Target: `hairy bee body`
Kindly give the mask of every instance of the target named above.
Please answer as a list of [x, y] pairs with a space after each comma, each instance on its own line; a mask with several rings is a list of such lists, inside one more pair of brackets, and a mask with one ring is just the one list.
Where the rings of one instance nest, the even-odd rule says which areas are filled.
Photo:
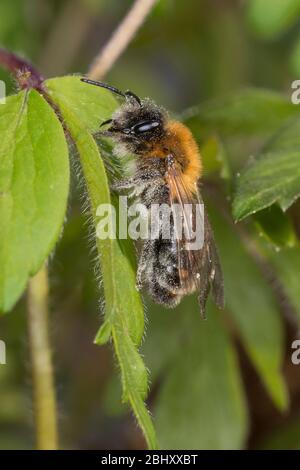
[[[202, 170], [202, 164], [197, 145], [189, 129], [179, 122], [170, 120], [164, 110], [149, 99], [141, 100], [131, 92], [122, 92], [105, 84], [85, 79], [83, 81], [106, 88], [125, 98], [125, 102], [120, 106], [110, 119], [101, 125], [110, 125], [102, 134], [113, 139], [116, 144], [115, 151], [118, 156], [133, 154], [135, 158], [135, 169], [132, 176], [115, 182], [114, 188], [119, 191], [126, 190], [134, 200], [143, 204], [149, 212], [149, 222], [153, 222], [151, 207], [155, 204], [173, 207], [177, 203], [182, 209], [183, 220], [188, 227], [185, 204], [195, 207], [203, 202], [198, 188]], [[176, 306], [184, 296], [197, 290], [201, 314], [204, 315], [205, 305], [210, 289], [217, 306], [224, 307], [223, 277], [212, 233], [206, 214], [204, 212], [204, 227], [203, 244], [195, 250], [191, 250], [187, 238], [179, 239], [173, 214], [171, 214], [169, 238], [163, 236], [163, 228], [158, 224], [158, 237], [144, 240], [140, 249], [137, 277], [137, 287], [146, 289], [155, 302], [170, 307]], [[192, 224], [196, 216], [192, 211]]]
[[[161, 232], [158, 238], [153, 240], [146, 240], [140, 250], [137, 277], [137, 288], [145, 287], [148, 292], [155, 302], [161, 304], [172, 307], [177, 305], [182, 297], [179, 292], [180, 284], [180, 280], [178, 272], [177, 253], [176, 239], [173, 226], [171, 222], [171, 235], [170, 239], [163, 239]], [[164, 161], [156, 158], [150, 158], [145, 161], [140, 160], [137, 166], [136, 172], [131, 180], [120, 181], [113, 186], [120, 190], [125, 188], [132, 191], [131, 194], [135, 201], [143, 204], [149, 211], [152, 204], [169, 204], [170, 196], [170, 191], [164, 177], [165, 173], [165, 166]]]
[[[189, 294], [199, 288], [199, 301], [201, 310], [203, 314], [210, 287], [218, 285], [213, 291], [216, 302], [219, 306], [223, 306], [223, 282], [218, 258], [208, 220], [205, 215], [205, 231], [203, 248], [197, 251], [191, 259], [189, 251], [182, 248], [179, 254], [174, 224], [171, 217], [171, 231], [169, 239], [163, 239], [162, 233], [154, 240], [150, 239], [145, 241], [140, 251], [137, 276], [137, 287], [146, 289], [154, 301], [167, 307], [175, 307], [185, 295]], [[157, 139], [140, 143], [138, 148], [126, 142], [124, 150], [119, 144], [116, 151], [121, 155], [129, 151], [140, 157], [136, 161], [135, 172], [131, 178], [118, 181], [114, 186], [119, 190], [127, 189], [136, 202], [142, 203], [149, 209], [154, 204], [170, 204], [174, 200], [178, 201], [173, 184], [168, 179], [169, 156], [171, 156], [179, 167], [182, 180], [178, 185], [184, 185], [185, 189], [188, 194], [187, 202], [194, 204], [199, 203], [198, 185], [202, 169], [200, 157], [197, 146], [190, 131], [181, 123], [167, 120], [163, 131]], [[178, 261], [180, 256], [180, 266]]]

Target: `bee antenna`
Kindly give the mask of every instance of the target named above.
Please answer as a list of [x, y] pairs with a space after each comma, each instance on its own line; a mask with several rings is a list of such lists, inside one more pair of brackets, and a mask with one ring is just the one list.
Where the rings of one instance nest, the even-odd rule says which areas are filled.
[[118, 89], [102, 82], [96, 81], [86, 78], [81, 78], [81, 81], [86, 83], [104, 88], [118, 95], [123, 97], [128, 100], [133, 99], [137, 102], [140, 107], [141, 105], [141, 101], [139, 97], [135, 94], [129, 90], [124, 93], [122, 92]]
[[135, 94], [129, 90], [125, 92], [125, 97], [130, 99], [133, 98], [139, 105], [140, 107], [141, 105], [141, 101], [139, 97]]
[[112, 86], [106, 84], [102, 82], [96, 81], [89, 79], [85, 78], [81, 78], [81, 81], [86, 83], [104, 88], [114, 93], [126, 98], [126, 94], [122, 92], [116, 88]]

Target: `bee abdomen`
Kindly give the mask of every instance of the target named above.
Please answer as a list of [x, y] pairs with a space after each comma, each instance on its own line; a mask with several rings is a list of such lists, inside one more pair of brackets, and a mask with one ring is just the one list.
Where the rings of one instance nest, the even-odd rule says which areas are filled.
[[167, 241], [159, 239], [151, 241], [151, 249], [150, 247], [151, 257], [148, 259], [147, 264], [145, 282], [148, 292], [156, 303], [162, 304], [168, 307], [175, 307], [180, 301], [182, 296], [180, 292], [179, 293], [180, 282], [178, 270], [176, 253], [174, 250], [174, 244], [172, 240]]

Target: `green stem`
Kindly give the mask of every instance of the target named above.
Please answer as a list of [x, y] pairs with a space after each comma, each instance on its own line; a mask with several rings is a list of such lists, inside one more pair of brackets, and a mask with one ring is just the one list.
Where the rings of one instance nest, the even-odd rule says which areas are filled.
[[56, 402], [51, 355], [48, 330], [48, 274], [45, 266], [29, 281], [28, 296], [28, 327], [32, 372], [33, 399], [36, 431], [36, 447], [40, 450], [53, 450], [57, 449], [57, 429]]

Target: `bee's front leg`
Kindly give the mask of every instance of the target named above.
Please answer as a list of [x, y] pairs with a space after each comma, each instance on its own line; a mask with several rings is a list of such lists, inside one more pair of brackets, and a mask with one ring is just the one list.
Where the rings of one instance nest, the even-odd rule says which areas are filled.
[[111, 189], [116, 191], [118, 192], [125, 189], [129, 189], [135, 186], [136, 182], [134, 178], [130, 177], [132, 178], [126, 178], [114, 181], [111, 185]]
[[143, 286], [144, 276], [146, 269], [146, 260], [147, 262], [146, 254], [146, 250], [143, 248], [138, 264], [137, 272], [136, 277], [136, 288], [139, 292], [141, 290]]
[[143, 281], [145, 269], [145, 263], [142, 263], [141, 260], [139, 260], [137, 272], [136, 279], [136, 288], [139, 292], [142, 288], [143, 286]]
[[149, 240], [146, 240], [143, 245], [139, 258], [139, 259], [136, 278], [136, 288], [137, 290], [141, 290], [143, 288], [144, 284], [146, 270], [148, 265], [151, 260], [153, 249], [153, 241]]

